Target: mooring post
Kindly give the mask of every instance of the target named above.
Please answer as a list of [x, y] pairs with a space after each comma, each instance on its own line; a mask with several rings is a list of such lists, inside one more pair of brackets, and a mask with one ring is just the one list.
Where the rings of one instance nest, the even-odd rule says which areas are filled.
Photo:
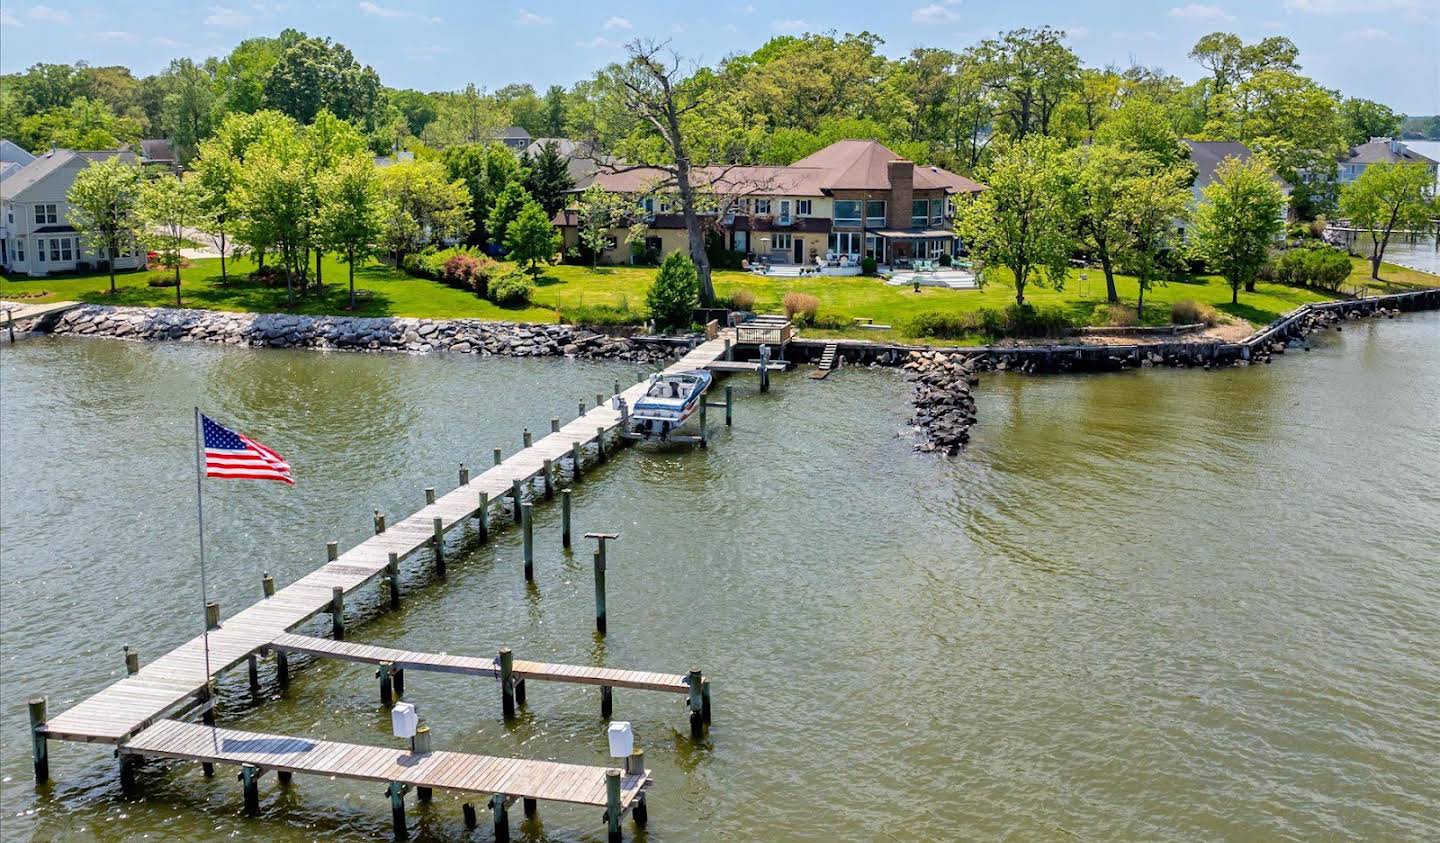
[[733, 386], [727, 385], [725, 388], [725, 423], [727, 427], [732, 426], [733, 416]]
[[509, 647], [500, 647], [498, 657], [502, 698], [502, 713], [505, 719], [513, 718], [515, 714], [515, 704], [513, 682], [513, 653]]
[[552, 433], [558, 433], [560, 429], [560, 418], [557, 416], [551, 418], [550, 423]]
[[388, 584], [390, 608], [396, 608], [400, 607], [399, 561], [397, 552], [390, 552], [387, 557], [386, 574]]
[[436, 500], [436, 492], [434, 487], [428, 487], [424, 489], [424, 496], [426, 505], [433, 505]]
[[432, 519], [433, 531], [432, 542], [435, 558], [437, 576], [444, 577], [446, 573], [444, 550], [444, 530], [442, 517], [437, 516]]
[[29, 698], [28, 708], [32, 745], [33, 767], [36, 784], [41, 786], [49, 781], [48, 741], [45, 733], [47, 698], [42, 696]]
[[260, 768], [250, 764], [242, 764], [238, 778], [242, 783], [244, 798], [244, 812], [246, 816], [256, 817], [260, 814], [259, 804], [258, 783], [261, 772]]
[[553, 470], [553, 460], [548, 458], [543, 461], [543, 486], [544, 496], [547, 501], [553, 499], [554, 493]]
[[293, 772], [282, 770], [277, 770], [276, 773], [277, 780], [280, 785], [288, 785], [292, 782], [293, 776]]
[[391, 676], [393, 692], [396, 699], [403, 699], [405, 695], [405, 689], [404, 670], [401, 668], [392, 668]]
[[214, 630], [220, 626], [220, 607], [217, 601], [208, 601], [205, 607], [207, 629]]
[[605, 399], [603, 393], [596, 393], [595, 407], [599, 408], [603, 407], [605, 403]]
[[607, 720], [612, 716], [613, 708], [613, 686], [603, 685], [600, 687], [601, 695], [601, 716]]
[[473, 804], [469, 803], [462, 803], [462, 809], [463, 821], [466, 828], [472, 830], [478, 827], [478, 820], [476, 811]]
[[379, 510], [375, 510], [374, 515], [374, 531], [376, 535], [384, 533], [386, 529], [386, 518]]
[[134, 651], [126, 644], [123, 649], [127, 675], [132, 675], [138, 672], [140, 668], [138, 652]]
[[254, 695], [259, 695], [260, 687], [258, 668], [258, 660], [256, 654], [252, 653], [247, 656], [247, 673], [250, 691]]
[[275, 592], [275, 584], [274, 577], [268, 571], [262, 574], [262, 593], [263, 597], [268, 598], [273, 596]]
[[619, 395], [621, 391], [621, 385], [618, 379], [613, 382], [613, 390], [612, 395]]
[[395, 838], [401, 840], [408, 839], [408, 830], [406, 825], [404, 795], [409, 786], [396, 782], [390, 782], [389, 787], [389, 794], [391, 803], [393, 827], [393, 834]]
[[732, 340], [727, 337], [723, 341], [723, 348], [722, 359], [731, 361], [733, 352], [732, 347]]
[[524, 677], [514, 677], [513, 683], [516, 706], [520, 707], [525, 705], [527, 697], [526, 686], [526, 682]]
[[521, 523], [522, 516], [520, 509], [522, 500], [521, 481], [518, 479], [512, 479], [512, 487], [511, 492], [513, 517], [516, 524]]
[[636, 797], [631, 809], [632, 816], [637, 826], [643, 828], [648, 825], [648, 809], [646, 803], [646, 796], [645, 791], [641, 791]]
[[579, 482], [582, 474], [581, 455], [581, 445], [577, 440], [572, 443], [572, 482]]
[[587, 410], [586, 408], [586, 404], [584, 400], [580, 400], [578, 403], [578, 417], [582, 417], [586, 415]]
[[478, 524], [479, 541], [482, 543], [488, 542], [489, 534], [489, 493], [482, 491], [478, 493], [479, 503], [476, 513]]
[[503, 462], [502, 453], [502, 449], [498, 447], [493, 449], [493, 455], [494, 465], [499, 466]]
[[704, 676], [701, 683], [702, 711], [702, 717], [707, 727], [711, 722], [711, 706], [710, 679]]
[[522, 528], [522, 555], [525, 579], [528, 583], [534, 581], [534, 551], [532, 509], [532, 504], [527, 502], [521, 505], [520, 511]]
[[[413, 751], [417, 754], [429, 754], [431, 750], [431, 733], [428, 724], [421, 723], [417, 728], [413, 741]], [[417, 803], [428, 803], [432, 801], [433, 795], [432, 788], [424, 786], [416, 786]]]
[[467, 466], [463, 462], [459, 464], [459, 485], [461, 486], [468, 485], [470, 481], [470, 472]]
[[698, 738], [702, 735], [704, 726], [703, 711], [703, 678], [700, 668], [692, 668], [689, 672], [686, 680], [689, 687], [689, 694], [690, 722], [692, 737]]
[[332, 586], [332, 596], [330, 606], [330, 611], [332, 618], [332, 632], [335, 640], [343, 640], [345, 631], [343, 618], [344, 604], [344, 591], [342, 586]]
[[391, 672], [392, 674], [393, 663], [383, 661], [378, 664], [376, 674], [379, 680], [379, 687], [381, 704], [387, 707], [393, 706], [394, 700]]
[[562, 547], [568, 550], [571, 546], [571, 520], [572, 498], [572, 489], [566, 488], [561, 491], [562, 511]]
[[605, 442], [606, 432], [604, 426], [597, 426], [596, 433], [597, 464], [605, 459]]
[[707, 416], [708, 396], [702, 394], [699, 406], [699, 429], [700, 445], [702, 449], [708, 448], [707, 431]]
[[491, 796], [490, 805], [492, 813], [495, 843], [507, 843], [510, 839], [510, 831], [506, 796], [502, 794], [495, 794]]
[[288, 654], [282, 651], [275, 651], [277, 681], [280, 688], [287, 688], [289, 684], [289, 677]]
[[527, 449], [533, 446], [533, 439], [532, 434], [528, 427], [523, 429], [522, 434], [523, 447]]
[[607, 562], [606, 541], [620, 538], [618, 533], [591, 532], [586, 534], [585, 538], [594, 538], [597, 542], [597, 548], [593, 557], [593, 564], [595, 591], [595, 616], [597, 632], [604, 636], [607, 630], [606, 585], [605, 581]]
[[768, 345], [761, 345], [759, 349], [759, 369], [760, 389], [761, 393], [768, 392], [769, 386], [769, 349]]
[[125, 754], [119, 754], [118, 759], [120, 788], [123, 795], [130, 796], [134, 791], [136, 782], [135, 777], [139, 759], [135, 755]]
[[608, 843], [618, 843], [622, 840], [621, 827], [621, 770], [612, 768], [606, 771], [606, 782], [607, 804], [606, 816], [608, 828]]
[[329, 541], [326, 546], [327, 562], [334, 562], [338, 560], [338, 543], [335, 541]]

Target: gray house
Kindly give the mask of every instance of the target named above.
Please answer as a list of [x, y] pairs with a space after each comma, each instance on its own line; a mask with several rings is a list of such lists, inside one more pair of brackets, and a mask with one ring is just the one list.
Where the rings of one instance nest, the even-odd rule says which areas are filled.
[[[116, 150], [94, 152], [53, 149], [23, 165], [0, 180], [0, 266], [7, 272], [41, 276], [57, 273], [99, 268], [104, 258], [85, 245], [69, 221], [67, 194], [77, 174], [91, 163], [117, 156], [138, 166], [141, 160], [133, 152]], [[145, 251], [136, 244], [113, 257], [116, 269], [134, 269], [144, 267], [146, 260]]]
[[1352, 149], [1348, 155], [1339, 159], [1338, 180], [1342, 185], [1355, 181], [1369, 165], [1377, 163], [1408, 164], [1426, 164], [1433, 180], [1440, 165], [1434, 160], [1413, 150], [1398, 138], [1377, 137]]

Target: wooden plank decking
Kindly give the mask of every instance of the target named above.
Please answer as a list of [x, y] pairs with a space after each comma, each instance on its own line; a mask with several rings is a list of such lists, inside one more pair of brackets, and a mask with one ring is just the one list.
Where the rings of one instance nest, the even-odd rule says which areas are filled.
[[[594, 408], [454, 490], [307, 575], [231, 617], [208, 634], [211, 676], [226, 671], [311, 617], [330, 608], [334, 586], [349, 594], [384, 572], [390, 552], [403, 559], [429, 544], [434, 535], [433, 518], [440, 517], [445, 532], [461, 525], [479, 510], [479, 493], [486, 492], [492, 503], [510, 492], [514, 481], [526, 485], [543, 470], [543, 461], [550, 458], [557, 465], [571, 455], [573, 445], [586, 446], [595, 441], [602, 429], [609, 436], [620, 426], [620, 414], [608, 403]], [[50, 737], [75, 741], [119, 743], [160, 720], [207, 686], [202, 638], [198, 636], [47, 721], [42, 731]], [[670, 373], [704, 368], [724, 355], [724, 337], [702, 343], [664, 371]], [[641, 382], [621, 393], [630, 405], [643, 396], [648, 384]]]
[[[165, 719], [118, 747], [121, 754], [171, 758], [207, 763], [250, 765], [262, 769], [380, 782], [395, 782], [420, 787], [606, 807], [605, 767], [438, 751], [421, 754], [395, 748], [240, 731]], [[649, 782], [648, 772], [621, 776], [621, 805], [627, 810]]]
[[[285, 633], [268, 644], [271, 649], [367, 664], [389, 663], [398, 669], [464, 674], [499, 678], [500, 672], [498, 658], [426, 653]], [[691, 688], [684, 675], [517, 660], [513, 662], [513, 675], [518, 678], [688, 694]]]

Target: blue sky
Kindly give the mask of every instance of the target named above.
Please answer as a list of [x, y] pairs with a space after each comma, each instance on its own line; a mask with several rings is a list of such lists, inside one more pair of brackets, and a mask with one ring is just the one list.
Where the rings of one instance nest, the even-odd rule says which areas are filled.
[[222, 55], [243, 37], [274, 34], [286, 26], [339, 39], [380, 72], [385, 84], [429, 90], [460, 88], [469, 80], [492, 90], [513, 81], [529, 81], [540, 89], [552, 83], [570, 84], [622, 55], [621, 44], [637, 36], [668, 38], [685, 54], [711, 64], [732, 52], [752, 50], [776, 33], [871, 30], [885, 38], [887, 52], [898, 56], [919, 45], [958, 48], [1007, 28], [1048, 24], [1069, 30], [1072, 45], [1088, 64], [1146, 64], [1192, 78], [1201, 72], [1184, 57], [1196, 37], [1221, 28], [1251, 39], [1283, 33], [1299, 44], [1304, 69], [1326, 86], [1386, 102], [1407, 113], [1440, 113], [1440, 0], [1158, 0], [1093, 0], [1083, 3], [1054, 0], [789, 0], [783, 3], [726, 0], [649, 2], [437, 2], [433, 0], [223, 0], [213, 3], [95, 0], [5, 0], [0, 7], [0, 68], [9, 73], [39, 61], [129, 65], [139, 74], [156, 72], [172, 57]]

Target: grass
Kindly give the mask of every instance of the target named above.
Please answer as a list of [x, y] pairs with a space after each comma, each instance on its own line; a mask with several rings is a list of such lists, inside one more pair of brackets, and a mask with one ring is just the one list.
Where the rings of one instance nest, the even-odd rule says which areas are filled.
[[[560, 265], [542, 269], [530, 306], [505, 309], [463, 290], [405, 274], [375, 261], [357, 269], [356, 286], [362, 293], [355, 315], [482, 319], [554, 323], [567, 314], [604, 313], [607, 321], [641, 321], [646, 317], [645, 296], [656, 270], [650, 267], [599, 267]], [[966, 313], [986, 308], [1003, 309], [1014, 302], [1014, 293], [1000, 269], [983, 289], [968, 292], [923, 286], [918, 294], [907, 287], [890, 287], [873, 278], [829, 276], [787, 278], [730, 271], [715, 272], [716, 292], [723, 300], [742, 288], [754, 294], [758, 312], [781, 312], [783, 296], [794, 291], [819, 298], [821, 323], [838, 327], [805, 329], [806, 336], [917, 340], [909, 332], [910, 321], [923, 312]], [[222, 310], [342, 315], [347, 302], [347, 266], [336, 258], [326, 258], [324, 291], [298, 297], [296, 307], [287, 309], [285, 286], [266, 287], [244, 278], [255, 266], [246, 259], [230, 261], [230, 283], [221, 284], [218, 259], [196, 259], [181, 273], [184, 306]], [[1231, 304], [1229, 287], [1217, 277], [1194, 277], [1157, 287], [1147, 293], [1143, 324], [1168, 324], [1171, 303], [1187, 298], [1210, 304], [1227, 317], [1263, 324], [1304, 303], [1333, 298], [1325, 292], [1274, 284], [1259, 284], [1255, 293], [1241, 292], [1239, 304]], [[155, 273], [144, 271], [117, 275], [117, 295], [108, 294], [108, 274], [29, 279], [0, 276], [0, 300], [24, 291], [49, 293], [35, 301], [68, 299], [122, 305], [172, 306], [174, 288], [150, 288], [146, 282]], [[1061, 292], [1030, 285], [1025, 298], [1033, 305], [1059, 308], [1079, 324], [1090, 323], [1097, 306], [1106, 302], [1103, 274], [1092, 269], [1083, 283], [1074, 272]], [[1345, 289], [1364, 287], [1370, 294], [1436, 284], [1436, 277], [1385, 264], [1381, 271], [1389, 285], [1371, 281], [1365, 260], [1357, 259]], [[1133, 277], [1116, 277], [1121, 300], [1133, 306], [1138, 290]], [[858, 316], [894, 326], [890, 331], [863, 330], [849, 325]]]

